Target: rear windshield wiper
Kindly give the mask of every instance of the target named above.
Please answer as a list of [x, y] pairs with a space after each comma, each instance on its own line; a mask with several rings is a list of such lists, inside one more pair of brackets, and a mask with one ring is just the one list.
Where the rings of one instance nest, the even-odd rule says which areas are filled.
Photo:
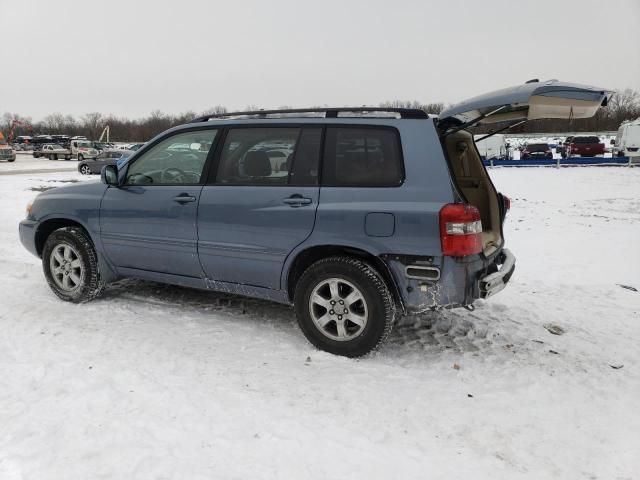
[[485, 114], [481, 114], [481, 115], [471, 120], [451, 129], [444, 132], [443, 137], [445, 137], [452, 134], [465, 129], [476, 124], [482, 120], [502, 110], [508, 106], [504, 105], [492, 111]]

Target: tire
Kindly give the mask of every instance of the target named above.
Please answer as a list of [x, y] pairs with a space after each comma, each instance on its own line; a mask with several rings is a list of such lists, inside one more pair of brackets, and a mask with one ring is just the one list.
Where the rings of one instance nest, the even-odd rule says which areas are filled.
[[[379, 347], [390, 333], [396, 314], [395, 302], [384, 280], [377, 271], [366, 262], [350, 257], [337, 256], [324, 259], [313, 264], [304, 272], [296, 286], [294, 302], [298, 323], [305, 336], [315, 347], [333, 354], [354, 358], [365, 355]], [[341, 313], [336, 307], [343, 309]]]
[[71, 158], [72, 157], [68, 155], [64, 155], [66, 156], [64, 157], [66, 161], [70, 160]]
[[15, 161], [16, 160], [14, 157], [13, 159], [9, 159], [8, 162], [11, 163]]
[[78, 153], [77, 159], [79, 162], [84, 160], [84, 159], [83, 155], [79, 154]]
[[57, 154], [53, 154], [53, 160], [58, 160], [58, 156]]
[[85, 231], [77, 227], [63, 227], [50, 234], [45, 243], [42, 256], [44, 274], [51, 289], [62, 300], [75, 303], [80, 303], [89, 301], [101, 294], [106, 284], [101, 279], [98, 264], [98, 257], [94, 247], [89, 237]]
[[80, 173], [84, 175], [88, 175], [92, 174], [92, 172], [90, 168], [87, 164], [82, 164], [80, 167]]

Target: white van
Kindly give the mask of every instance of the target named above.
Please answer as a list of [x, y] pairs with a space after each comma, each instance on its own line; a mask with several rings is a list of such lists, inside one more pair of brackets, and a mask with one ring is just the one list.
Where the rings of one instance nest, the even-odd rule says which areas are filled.
[[[614, 143], [613, 151], [613, 155], [617, 156], [640, 157], [640, 118], [633, 121], [623, 122], [618, 130]], [[633, 159], [634, 163], [639, 159]]]
[[72, 156], [77, 158], [78, 161], [81, 161], [85, 159], [93, 159], [97, 157], [99, 153], [97, 149], [95, 149], [92, 142], [85, 139], [72, 139], [70, 142], [70, 148]]
[[480, 135], [474, 135], [474, 139], [477, 143], [477, 147], [481, 157], [486, 160], [497, 159], [507, 159], [507, 147], [504, 134], [496, 134], [478, 142], [484, 135], [478, 134]]

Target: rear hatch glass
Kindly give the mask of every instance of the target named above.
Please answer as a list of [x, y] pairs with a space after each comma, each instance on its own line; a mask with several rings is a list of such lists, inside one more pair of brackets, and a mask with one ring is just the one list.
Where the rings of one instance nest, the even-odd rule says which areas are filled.
[[574, 137], [572, 141], [572, 143], [579, 144], [585, 144], [600, 143], [600, 141], [598, 137], [592, 136], [585, 136], [581, 137]]

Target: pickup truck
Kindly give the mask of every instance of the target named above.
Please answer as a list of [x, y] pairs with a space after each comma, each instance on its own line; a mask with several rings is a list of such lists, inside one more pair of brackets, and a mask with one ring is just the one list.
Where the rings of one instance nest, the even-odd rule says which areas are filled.
[[560, 149], [561, 156], [564, 158], [575, 156], [592, 157], [598, 155], [604, 155], [605, 151], [605, 146], [603, 142], [602, 144], [597, 136], [573, 136], [566, 139], [563, 145]]
[[2, 133], [0, 131], [0, 160], [5, 160], [9, 162], [14, 162], [16, 158], [16, 154], [15, 152], [5, 139]]
[[72, 155], [70, 150], [56, 144], [44, 144], [41, 149], [35, 150], [33, 152], [33, 157], [36, 158], [44, 157], [50, 160], [56, 160], [60, 158], [64, 158], [66, 160], [70, 160]]

